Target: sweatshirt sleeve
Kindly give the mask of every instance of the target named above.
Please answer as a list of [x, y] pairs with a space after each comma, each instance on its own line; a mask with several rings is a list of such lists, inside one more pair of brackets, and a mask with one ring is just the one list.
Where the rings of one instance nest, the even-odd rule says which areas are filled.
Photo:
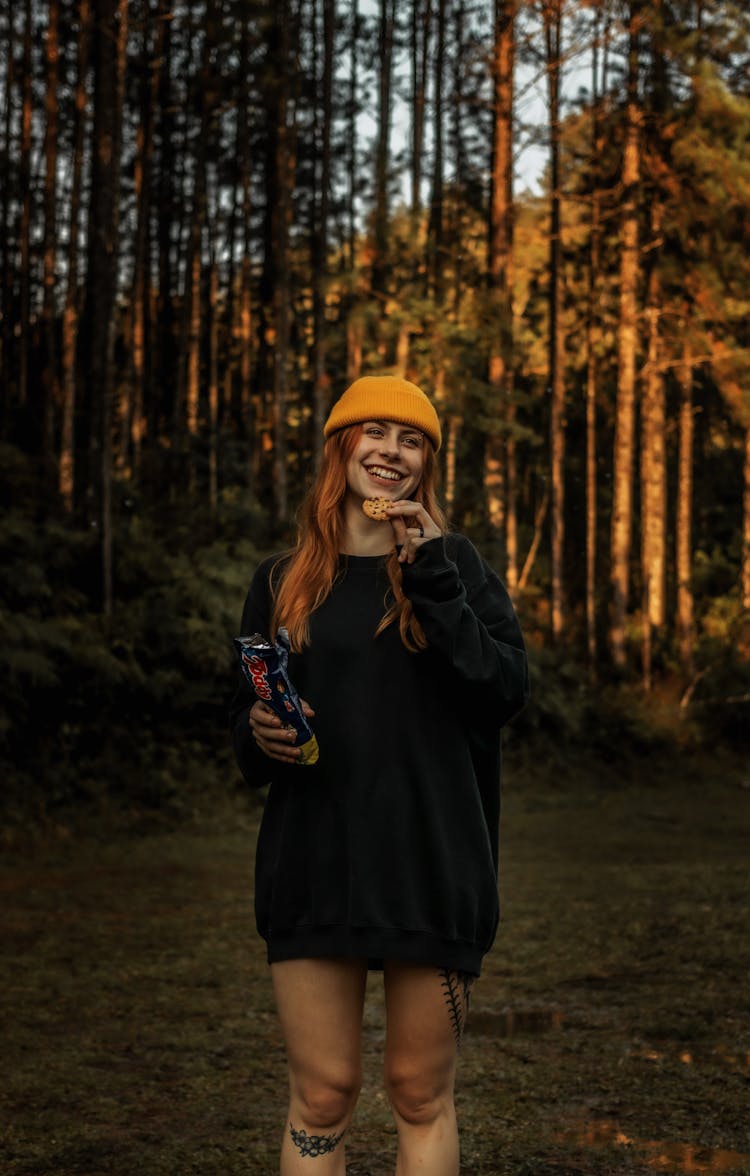
[[468, 539], [459, 535], [448, 535], [428, 541], [419, 547], [414, 563], [403, 565], [403, 590], [424, 630], [429, 645], [468, 690], [474, 703], [482, 699], [482, 712], [492, 715], [494, 722], [504, 725], [522, 708], [529, 696], [528, 665], [523, 637], [508, 593], [501, 581]]
[[[269, 782], [272, 773], [271, 760], [257, 747], [249, 723], [249, 712], [258, 697], [251, 688], [238, 663], [236, 689], [230, 708], [230, 727], [236, 759], [245, 781], [253, 787], [262, 787]], [[257, 632], [268, 636], [270, 625], [271, 597], [270, 590], [270, 573], [274, 560], [266, 560], [258, 568], [251, 583], [243, 609], [239, 635], [248, 636]]]

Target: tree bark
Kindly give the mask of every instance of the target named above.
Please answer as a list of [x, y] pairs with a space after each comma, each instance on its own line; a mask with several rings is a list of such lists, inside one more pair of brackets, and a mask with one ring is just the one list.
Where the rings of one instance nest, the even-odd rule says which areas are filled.
[[313, 444], [316, 468], [322, 459], [324, 425], [329, 405], [329, 382], [326, 370], [327, 333], [325, 308], [326, 304], [329, 248], [328, 237], [331, 173], [332, 84], [335, 18], [335, 0], [323, 0], [324, 49], [321, 84], [322, 122], [319, 150], [320, 163], [319, 198], [317, 205], [317, 222], [314, 231], [313, 266], [314, 378]]
[[605, 145], [602, 127], [601, 96], [607, 92], [607, 68], [606, 47], [608, 36], [608, 24], [604, 36], [605, 49], [600, 78], [599, 57], [602, 9], [598, 4], [596, 9], [592, 56], [591, 158], [592, 190], [586, 330], [586, 621], [589, 673], [592, 680], [597, 678], [598, 648], [596, 596], [597, 576], [597, 534], [598, 514], [597, 491], [597, 402], [599, 375], [597, 350], [601, 337], [600, 305], [601, 291], [601, 160]]
[[16, 156], [13, 141], [13, 97], [15, 85], [15, 14], [13, 5], [9, 4], [7, 10], [7, 30], [5, 82], [3, 99], [5, 114], [3, 130], [3, 163], [0, 184], [2, 192], [2, 210], [0, 214], [0, 248], [2, 257], [0, 280], [0, 300], [2, 307], [2, 315], [0, 351], [0, 427], [4, 436], [10, 420], [13, 354], [14, 253], [12, 239], [14, 235], [11, 212], [11, 160]]
[[518, 580], [516, 501], [516, 459], [514, 435], [513, 374], [514, 335], [513, 304], [514, 242], [513, 171], [513, 94], [516, 0], [495, 0], [493, 68], [493, 129], [488, 251], [488, 269], [493, 330], [489, 361], [489, 381], [497, 417], [505, 426], [503, 431], [488, 437], [485, 459], [485, 479], [490, 519], [501, 542], [504, 538], [506, 559], [505, 577], [509, 592], [514, 593]]
[[750, 425], [745, 432], [744, 474], [743, 495], [743, 535], [742, 558], [742, 593], [743, 605], [744, 609], [750, 609]]
[[565, 346], [562, 323], [562, 294], [561, 190], [560, 181], [560, 90], [562, 25], [564, 0], [546, 0], [543, 7], [549, 104], [550, 154], [549, 320], [549, 335], [548, 382], [551, 400], [550, 430], [552, 591], [551, 596], [551, 624], [553, 641], [558, 642], [562, 637], [565, 619], [564, 595], [565, 499]]
[[20, 204], [18, 237], [20, 258], [19, 285], [19, 323], [20, 327], [19, 352], [18, 402], [23, 405], [27, 402], [30, 346], [30, 280], [31, 178], [32, 108], [32, 11], [31, 0], [25, 0], [22, 73], [23, 81], [21, 134], [19, 168]]
[[624, 151], [621, 175], [621, 207], [620, 304], [618, 334], [618, 372], [614, 456], [614, 475], [611, 538], [611, 569], [612, 607], [610, 627], [610, 640], [613, 662], [619, 668], [624, 668], [626, 659], [625, 625], [628, 606], [632, 523], [632, 501], [634, 456], [636, 355], [638, 346], [638, 291], [639, 269], [638, 216], [638, 191], [640, 179], [640, 136], [641, 114], [638, 98], [638, 33], [641, 17], [639, 0], [633, 0], [630, 6], [628, 72]]
[[441, 308], [444, 297], [444, 246], [443, 149], [443, 90], [446, 30], [446, 0], [437, 0], [437, 30], [433, 79], [433, 168], [427, 240], [427, 271], [430, 276], [430, 284], [435, 305]]
[[677, 576], [677, 633], [680, 659], [685, 675], [692, 678], [694, 670], [693, 654], [694, 646], [694, 606], [692, 586], [692, 524], [694, 420], [692, 399], [693, 369], [690, 348], [686, 345], [683, 365], [680, 372], [681, 397], [679, 416], [679, 438], [676, 530], [677, 534], [676, 568]]
[[378, 118], [375, 157], [375, 197], [373, 217], [373, 234], [371, 280], [371, 292], [384, 303], [386, 292], [389, 208], [388, 180], [392, 109], [392, 69], [395, 14], [395, 0], [380, 0], [378, 63]]
[[411, 13], [412, 122], [411, 183], [411, 208], [413, 231], [416, 235], [421, 209], [421, 194], [423, 163], [425, 108], [427, 85], [427, 76], [431, 18], [431, 0], [412, 0]]
[[654, 265], [649, 276], [649, 292], [647, 313], [648, 333], [648, 355], [645, 378], [642, 414], [641, 463], [641, 554], [643, 597], [643, 615], [642, 619], [644, 684], [647, 690], [651, 687], [650, 652], [652, 648], [653, 631], [663, 628], [665, 617], [666, 527], [666, 413], [664, 377], [660, 367], [659, 310], [661, 294], [659, 277], [654, 258]]
[[45, 349], [43, 383], [43, 429], [42, 448], [46, 465], [51, 469], [53, 462], [55, 412], [59, 401], [59, 380], [56, 307], [57, 187], [59, 36], [60, 0], [49, 0], [45, 48], [46, 91], [45, 96], [45, 128], [43, 150], [45, 162], [43, 251], [43, 299], [42, 312], [44, 345]]
[[79, 220], [80, 216], [87, 98], [86, 79], [88, 68], [91, 12], [89, 0], [79, 0], [78, 14], [79, 22], [77, 57], [77, 72], [74, 105], [72, 176], [67, 249], [65, 302], [63, 314], [62, 353], [62, 399], [59, 471], [59, 492], [65, 509], [69, 512], [73, 510], [76, 485], [75, 451], [76, 365], [79, 313], [78, 271], [79, 265]]
[[89, 239], [88, 296], [90, 402], [92, 407], [90, 443], [95, 500], [100, 537], [102, 569], [102, 605], [105, 616], [111, 616], [113, 603], [112, 524], [112, 480], [113, 358], [115, 335], [115, 301], [117, 278], [120, 141], [127, 30], [127, 0], [95, 0], [93, 52], [94, 76], [94, 112]]

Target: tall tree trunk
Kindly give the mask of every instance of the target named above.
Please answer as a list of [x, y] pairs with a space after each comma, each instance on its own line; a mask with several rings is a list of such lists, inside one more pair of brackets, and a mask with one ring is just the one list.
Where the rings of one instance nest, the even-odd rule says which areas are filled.
[[686, 343], [683, 366], [680, 371], [681, 396], [679, 416], [679, 437], [676, 529], [677, 535], [676, 567], [677, 577], [677, 632], [680, 660], [685, 674], [691, 678], [693, 673], [694, 628], [692, 578], [692, 524], [694, 419], [692, 398], [693, 368], [690, 347]]
[[326, 370], [326, 320], [325, 309], [327, 289], [328, 236], [331, 172], [332, 85], [335, 19], [335, 0], [323, 0], [324, 47], [321, 86], [322, 115], [321, 142], [319, 146], [320, 174], [317, 226], [314, 233], [313, 270], [314, 364], [314, 394], [313, 439], [315, 464], [319, 466], [323, 448], [323, 429], [329, 405], [329, 382]]
[[425, 109], [426, 100], [428, 60], [431, 18], [431, 0], [412, 0], [411, 9], [412, 124], [411, 163], [411, 199], [412, 231], [416, 235], [421, 209], [421, 192], [423, 164]]
[[388, 174], [392, 110], [392, 69], [395, 14], [395, 0], [380, 0], [379, 42], [378, 51], [378, 124], [375, 157], [375, 200], [373, 218], [373, 255], [371, 271], [371, 289], [373, 294], [384, 302], [386, 291], [389, 211]]
[[149, 433], [156, 436], [169, 414], [175, 412], [172, 398], [177, 395], [175, 373], [177, 358], [175, 351], [174, 263], [176, 248], [173, 244], [173, 235], [177, 214], [175, 194], [176, 176], [176, 127], [175, 112], [177, 108], [172, 81], [174, 21], [164, 18], [163, 51], [158, 90], [158, 174], [155, 182], [156, 200], [156, 239], [158, 264], [156, 311], [156, 329], [151, 340], [154, 353], [153, 366], [157, 377], [154, 383], [154, 392], [147, 410]]
[[148, 363], [147, 333], [150, 323], [148, 311], [151, 283], [150, 251], [151, 193], [153, 158], [153, 127], [163, 65], [165, 29], [167, 22], [167, 0], [158, 0], [152, 37], [152, 18], [150, 0], [144, 6], [140, 68], [140, 105], [141, 115], [138, 126], [134, 172], [134, 192], [136, 207], [133, 286], [131, 301], [132, 317], [132, 367], [131, 374], [132, 397], [129, 416], [123, 423], [121, 438], [121, 464], [127, 465], [129, 451], [132, 455], [132, 470], [135, 480], [139, 476], [142, 446], [147, 426], [145, 407], [151, 400], [150, 367]]
[[636, 361], [638, 343], [638, 290], [639, 268], [638, 219], [638, 191], [640, 179], [640, 135], [641, 113], [638, 96], [638, 36], [641, 19], [641, 0], [631, 0], [629, 12], [629, 46], [625, 138], [621, 177], [621, 201], [620, 308], [618, 330], [618, 372], [614, 456], [614, 473], [611, 546], [612, 609], [610, 627], [610, 642], [614, 665], [624, 669], [626, 658], [625, 626], [628, 605], [632, 523], [632, 504], [634, 457]]
[[79, 0], [78, 12], [79, 20], [76, 84], [74, 106], [72, 177], [69, 218], [65, 301], [63, 315], [62, 350], [62, 400], [59, 475], [59, 491], [65, 509], [72, 512], [76, 487], [75, 451], [76, 363], [79, 315], [78, 269], [79, 263], [79, 219], [80, 215], [87, 97], [86, 80], [88, 70], [91, 10], [89, 0]]
[[218, 265], [212, 248], [209, 282], [209, 302], [208, 311], [210, 318], [208, 372], [209, 458], [209, 505], [211, 512], [215, 515], [218, 509], [218, 429], [219, 407], [219, 332]]
[[15, 12], [13, 4], [9, 4], [7, 10], [7, 33], [5, 82], [3, 98], [5, 115], [3, 130], [2, 172], [0, 179], [2, 194], [2, 208], [0, 214], [0, 249], [2, 254], [0, 281], [0, 303], [2, 310], [2, 318], [0, 342], [0, 428], [4, 436], [10, 419], [13, 354], [14, 251], [12, 240], [14, 235], [11, 212], [11, 162], [16, 153], [13, 143], [13, 97], [15, 85]]
[[[657, 259], [658, 247], [653, 246], [651, 271], [649, 275], [647, 316], [648, 330], [648, 355], [645, 378], [642, 413], [641, 464], [641, 553], [643, 596], [643, 660], [644, 684], [647, 690], [651, 687], [651, 654], [654, 631], [663, 628], [665, 617], [666, 527], [666, 412], [664, 378], [661, 368], [659, 319], [661, 294]], [[652, 233], [660, 232], [658, 201], [652, 207]]]
[[347, 153], [347, 198], [346, 202], [347, 224], [348, 269], [353, 272], [356, 265], [356, 247], [357, 235], [356, 212], [356, 179], [358, 163], [357, 146], [357, 118], [358, 106], [357, 97], [358, 75], [358, 47], [360, 20], [358, 0], [351, 0], [351, 16], [350, 35], [351, 39], [350, 66], [348, 85]]
[[745, 432], [744, 476], [743, 497], [743, 536], [742, 559], [742, 593], [743, 605], [744, 609], [750, 609], [750, 425]]
[[506, 552], [506, 583], [511, 593], [515, 591], [518, 579], [516, 505], [516, 460], [514, 435], [513, 374], [514, 335], [513, 306], [513, 250], [514, 228], [513, 190], [513, 107], [516, 0], [495, 0], [493, 68], [493, 129], [488, 254], [488, 265], [493, 323], [494, 327], [489, 358], [489, 377], [497, 419], [506, 425], [504, 432], [488, 435], [485, 459], [485, 481], [490, 519], [500, 539], [504, 536]]
[[273, 11], [267, 38], [267, 59], [269, 75], [275, 80], [267, 89], [265, 178], [266, 198], [264, 228], [264, 260], [261, 278], [259, 327], [260, 339], [258, 371], [256, 375], [260, 388], [270, 386], [272, 397], [270, 408], [272, 448], [271, 495], [276, 523], [285, 523], [288, 513], [287, 428], [288, 373], [291, 323], [291, 305], [289, 237], [296, 166], [296, 142], [291, 82], [294, 71], [293, 54], [297, 20], [289, 0], [283, 0]]
[[20, 199], [19, 229], [18, 234], [20, 258], [19, 285], [19, 318], [20, 322], [18, 398], [20, 405], [26, 404], [28, 390], [30, 339], [30, 267], [31, 193], [32, 94], [32, 9], [31, 0], [25, 0], [22, 75], [23, 81], [21, 135], [19, 169]]
[[590, 232], [587, 315], [586, 322], [586, 620], [589, 672], [592, 680], [596, 680], [598, 656], [596, 592], [597, 568], [597, 394], [599, 378], [597, 350], [601, 336], [600, 309], [601, 285], [601, 160], [605, 145], [602, 125], [601, 96], [607, 93], [607, 60], [606, 51], [610, 24], [605, 26], [603, 59], [600, 80], [599, 55], [602, 21], [602, 7], [596, 6], [592, 59], [591, 150], [592, 194]]
[[56, 307], [56, 250], [57, 244], [56, 221], [57, 197], [58, 115], [59, 33], [60, 0], [48, 0], [48, 21], [45, 39], [46, 92], [45, 97], [45, 127], [43, 151], [45, 162], [43, 259], [43, 305], [42, 310], [45, 353], [43, 381], [43, 432], [42, 447], [46, 465], [51, 469], [54, 461], [54, 426], [56, 409], [59, 402], [59, 382]]
[[238, 303], [239, 387], [239, 399], [241, 434], [248, 437], [250, 455], [247, 470], [250, 487], [257, 493], [260, 453], [260, 448], [257, 442], [261, 420], [261, 406], [258, 398], [252, 396], [252, 312], [251, 227], [250, 121], [251, 92], [250, 88], [251, 56], [247, 6], [243, 5], [241, 12], [241, 54], [242, 86], [239, 100], [237, 130], [237, 153], [241, 194], [241, 225], [240, 232], [242, 244]]
[[443, 150], [443, 84], [446, 30], [446, 0], [437, 0], [437, 31], [433, 81], [433, 169], [428, 230], [428, 263], [426, 267], [436, 307], [442, 306], [444, 295], [444, 249]]
[[560, 146], [560, 89], [563, 0], [546, 0], [543, 7], [549, 103], [550, 155], [549, 322], [549, 385], [551, 400], [550, 433], [552, 585], [551, 616], [553, 640], [560, 641], [564, 628], [564, 589], [565, 499], [564, 469], [565, 457], [565, 347], [562, 323], [562, 277]]
[[88, 270], [89, 374], [92, 412], [91, 450], [102, 559], [102, 600], [104, 615], [111, 616], [113, 602], [112, 535], [112, 435], [113, 361], [115, 330], [115, 299], [117, 279], [120, 142], [127, 28], [127, 0], [95, 0], [93, 53], [94, 75], [94, 111]]

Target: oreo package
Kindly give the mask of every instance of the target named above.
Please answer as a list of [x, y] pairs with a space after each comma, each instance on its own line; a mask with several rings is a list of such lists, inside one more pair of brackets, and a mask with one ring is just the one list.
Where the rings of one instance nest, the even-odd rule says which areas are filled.
[[300, 748], [301, 753], [298, 764], [313, 764], [318, 761], [319, 751], [317, 740], [303, 712], [299, 697], [288, 675], [288, 661], [290, 648], [287, 630], [279, 627], [275, 643], [257, 633], [250, 636], [234, 638], [242, 670], [254, 694], [268, 706], [282, 721], [296, 732], [295, 746]]

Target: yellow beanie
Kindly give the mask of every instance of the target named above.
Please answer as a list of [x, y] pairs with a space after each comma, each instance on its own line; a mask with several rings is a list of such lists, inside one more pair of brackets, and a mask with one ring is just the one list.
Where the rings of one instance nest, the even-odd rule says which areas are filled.
[[394, 421], [398, 423], [413, 426], [427, 435], [436, 451], [441, 447], [441, 431], [437, 413], [427, 396], [414, 384], [399, 377], [385, 376], [367, 376], [358, 379], [348, 388], [334, 405], [324, 427], [324, 435], [327, 439], [332, 433], [344, 427], [368, 420]]

